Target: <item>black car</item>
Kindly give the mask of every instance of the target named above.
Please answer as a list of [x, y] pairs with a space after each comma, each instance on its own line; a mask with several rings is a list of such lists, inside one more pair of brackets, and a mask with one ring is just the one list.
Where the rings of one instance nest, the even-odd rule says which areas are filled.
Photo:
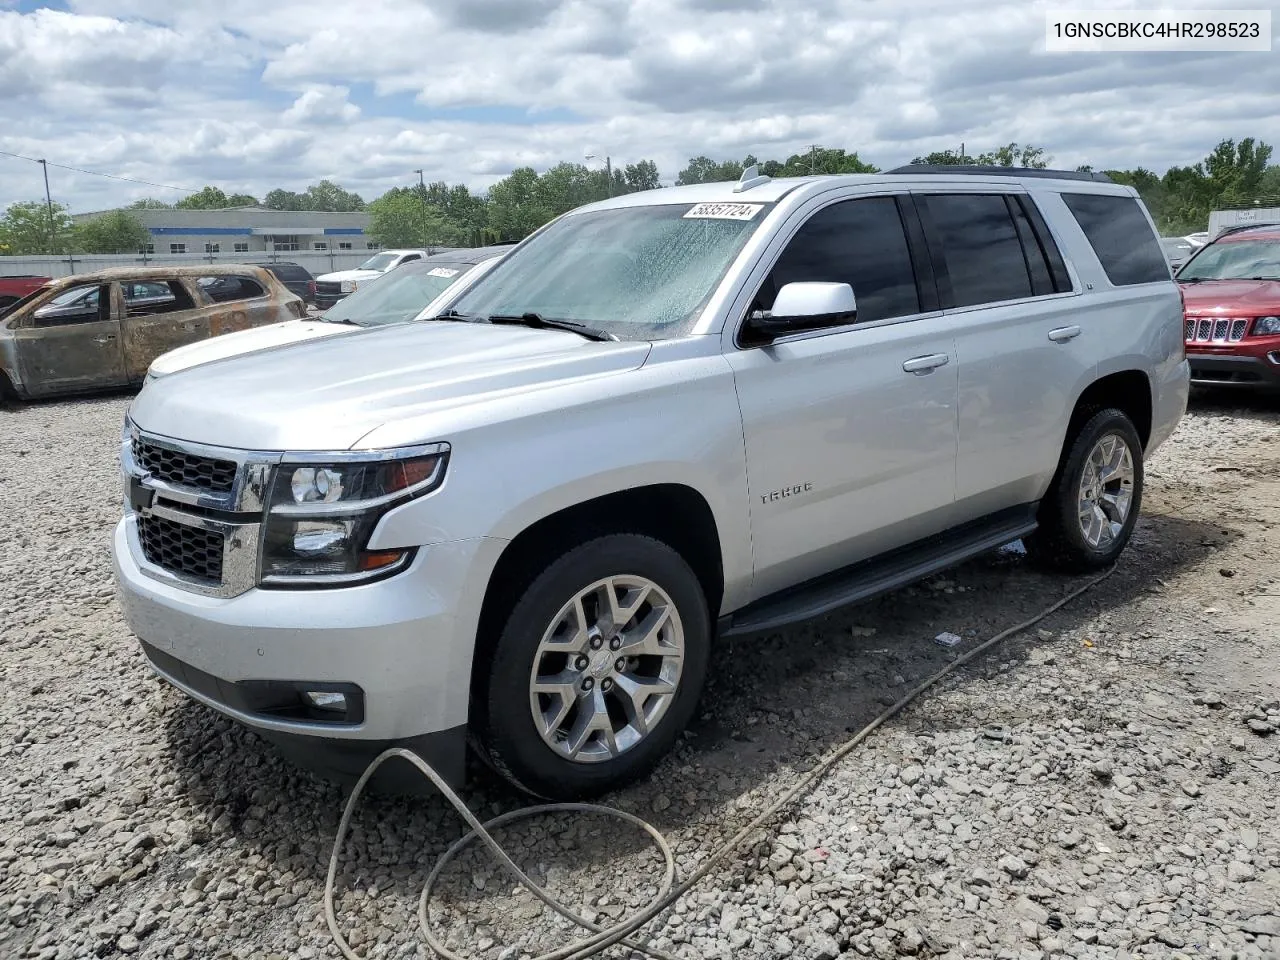
[[290, 291], [308, 303], [314, 303], [316, 291], [315, 281], [311, 273], [302, 265], [292, 262], [273, 262], [257, 264], [275, 275], [278, 280]]

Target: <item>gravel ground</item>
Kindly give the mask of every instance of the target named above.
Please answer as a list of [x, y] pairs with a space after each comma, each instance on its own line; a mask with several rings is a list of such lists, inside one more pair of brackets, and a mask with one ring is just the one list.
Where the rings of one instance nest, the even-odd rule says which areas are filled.
[[[649, 928], [653, 944], [690, 958], [985, 957], [1280, 957], [1280, 656], [1280, 406], [1201, 399], [1150, 467], [1145, 515], [1117, 572], [1092, 592], [953, 675], [876, 734], [776, 824]], [[0, 698], [0, 957], [304, 958], [337, 956], [323, 924], [324, 871], [344, 792], [282, 762], [262, 740], [166, 688], [149, 673], [114, 604], [107, 536], [120, 511], [115, 444], [127, 397], [1, 408], [0, 487]], [[702, 718], [655, 776], [609, 801], [648, 818], [670, 835], [684, 873], [829, 749], [950, 658], [1056, 601], [1073, 584], [1031, 571], [1017, 554], [1002, 554], [816, 624], [718, 647]], [[340, 879], [339, 917], [353, 944], [373, 958], [423, 956], [413, 914], [426, 871], [461, 828], [439, 798], [370, 800], [359, 814]], [[653, 896], [660, 863], [639, 835], [611, 821], [588, 818], [512, 826], [501, 838], [549, 889], [607, 922]], [[449, 869], [433, 914], [455, 948], [469, 957], [510, 960], [559, 945], [573, 934], [475, 851]], [[521, 800], [477, 772], [467, 798], [484, 815], [521, 806]], [[950, 650], [931, 640], [944, 629], [964, 638]]]

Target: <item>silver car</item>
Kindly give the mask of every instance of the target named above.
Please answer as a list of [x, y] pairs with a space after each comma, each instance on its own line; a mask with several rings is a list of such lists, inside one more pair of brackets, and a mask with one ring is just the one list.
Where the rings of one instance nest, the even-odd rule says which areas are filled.
[[446, 776], [460, 778], [467, 740], [512, 784], [547, 798], [596, 794], [643, 775], [668, 751], [695, 710], [715, 637], [765, 632], [857, 602], [1022, 537], [1037, 562], [1077, 572], [1110, 564], [1127, 544], [1141, 507], [1144, 459], [1174, 431], [1189, 392], [1180, 299], [1150, 218], [1135, 191], [1096, 175], [1048, 171], [952, 171], [916, 166], [885, 174], [772, 180], [749, 169], [741, 181], [634, 193], [572, 211], [528, 238], [433, 320], [362, 331], [197, 368], [147, 385], [130, 408], [120, 442], [128, 505], [113, 542], [122, 608], [156, 672], [192, 697], [270, 736], [322, 770], [354, 776], [387, 743], [409, 744]]

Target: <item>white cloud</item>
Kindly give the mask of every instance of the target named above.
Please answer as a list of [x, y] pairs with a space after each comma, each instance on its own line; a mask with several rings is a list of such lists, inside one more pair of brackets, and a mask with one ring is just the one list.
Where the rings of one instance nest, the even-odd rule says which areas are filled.
[[[1280, 89], [1280, 61], [1271, 54], [1045, 54], [1042, 5], [1018, 0], [992, 0], [978, 9], [939, 0], [438, 0], [375, 0], [317, 8], [304, 0], [221, 0], [216, 4], [144, 0], [69, 0], [73, 12], [6, 10], [0, 0], [0, 149], [152, 181], [263, 194], [276, 185], [299, 189], [325, 176], [372, 197], [424, 167], [432, 177], [485, 187], [517, 166], [580, 160], [584, 142], [621, 164], [649, 157], [669, 182], [693, 155], [784, 157], [815, 143], [846, 147], [885, 167], [964, 141], [972, 152], [1012, 140], [1044, 145], [1060, 165], [1163, 167], [1197, 161], [1222, 137], [1277, 139], [1273, 90]], [[79, 209], [107, 206], [159, 191], [53, 169], [55, 196]], [[0, 158], [0, 205], [42, 192], [38, 167]]]
[[305, 90], [281, 116], [286, 123], [304, 124], [308, 123], [351, 122], [357, 119], [361, 112], [359, 107], [349, 102], [349, 88], [342, 86], [314, 86]]

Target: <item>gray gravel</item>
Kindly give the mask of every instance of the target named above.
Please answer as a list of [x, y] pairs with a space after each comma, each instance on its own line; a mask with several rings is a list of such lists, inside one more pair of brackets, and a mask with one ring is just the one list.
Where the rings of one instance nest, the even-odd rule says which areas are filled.
[[[989, 957], [1267, 957], [1280, 955], [1280, 566], [1280, 418], [1274, 405], [1201, 401], [1150, 467], [1144, 518], [1118, 572], [1093, 592], [955, 675], [878, 733], [774, 826], [649, 929], [653, 944], [690, 958]], [[120, 511], [115, 445], [127, 397], [0, 408], [0, 632], [0, 769], [0, 957], [308, 958], [336, 956], [322, 921], [323, 874], [344, 791], [286, 765], [261, 739], [167, 689], [150, 675], [114, 604], [107, 536]], [[1055, 601], [1069, 585], [1005, 553], [817, 624], [718, 647], [702, 716], [681, 747], [651, 780], [610, 799], [668, 832], [684, 873], [823, 754], [951, 657]], [[353, 944], [372, 957], [423, 957], [413, 914], [426, 871], [461, 828], [438, 798], [370, 800], [357, 820], [340, 881], [339, 914]], [[652, 897], [661, 863], [640, 836], [605, 819], [519, 824], [502, 835], [515, 857], [552, 890], [605, 923]], [[433, 913], [457, 950], [486, 960], [514, 960], [575, 936], [474, 850], [450, 870]], [[522, 804], [478, 771], [467, 798], [485, 816]], [[963, 638], [954, 649], [933, 642], [945, 630]]]

